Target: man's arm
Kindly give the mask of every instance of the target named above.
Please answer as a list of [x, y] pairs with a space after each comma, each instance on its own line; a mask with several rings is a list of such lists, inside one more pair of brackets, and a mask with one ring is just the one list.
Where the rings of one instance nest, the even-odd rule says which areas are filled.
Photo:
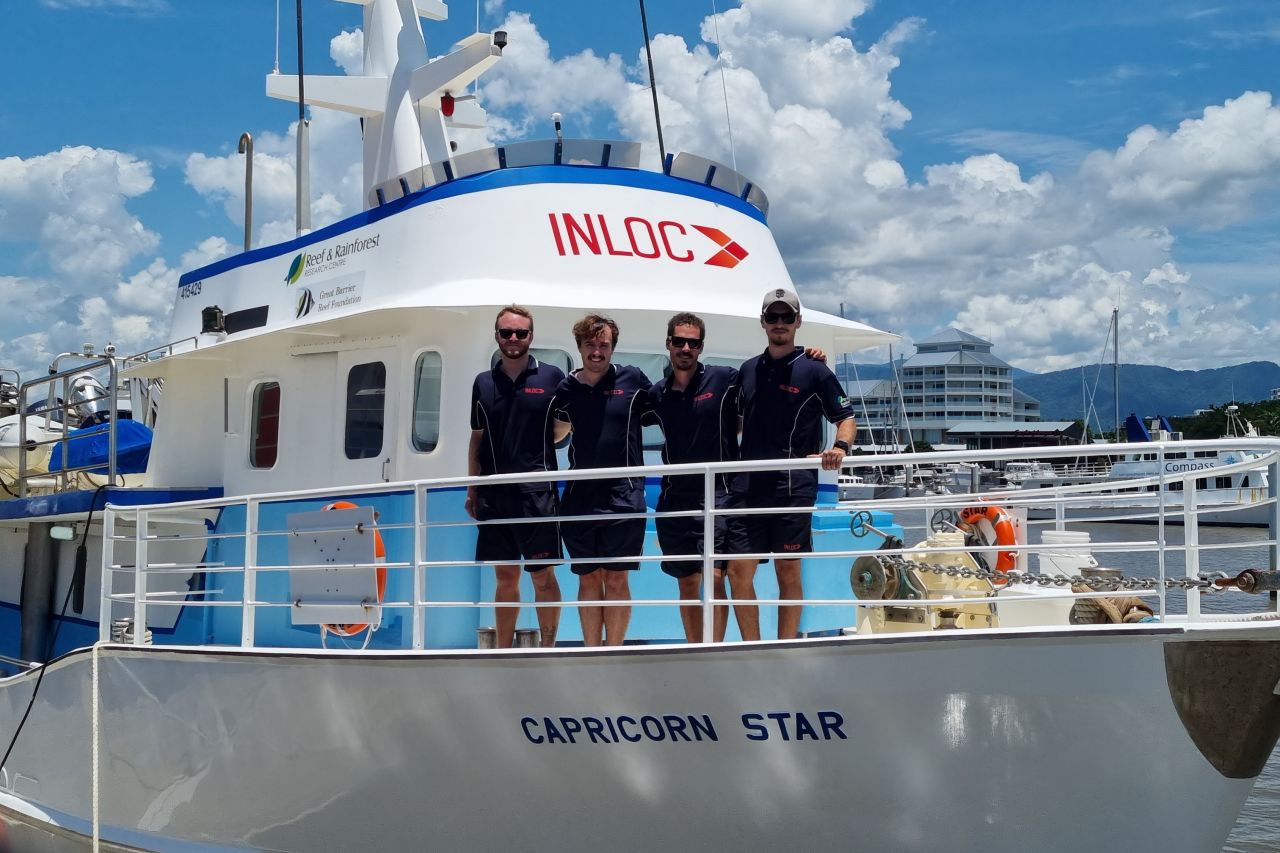
[[827, 470], [836, 470], [840, 467], [847, 453], [846, 447], [851, 447], [856, 433], [856, 419], [851, 416], [841, 421], [836, 424], [836, 437], [832, 447], [826, 450], [821, 454], [822, 460], [822, 467]]
[[[480, 475], [479, 456], [479, 451], [484, 435], [484, 430], [472, 430], [468, 449], [467, 468], [469, 476], [476, 476]], [[465, 507], [469, 515], [476, 518], [475, 509], [476, 486], [468, 486]]]
[[558, 420], [553, 421], [553, 438], [557, 446], [566, 439], [572, 430], [572, 426], [569, 422]]

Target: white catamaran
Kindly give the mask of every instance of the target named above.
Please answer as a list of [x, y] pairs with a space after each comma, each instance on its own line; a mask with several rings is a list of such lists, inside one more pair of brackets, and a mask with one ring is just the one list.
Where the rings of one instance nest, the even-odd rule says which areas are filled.
[[[666, 318], [690, 310], [708, 322], [708, 362], [737, 363], [760, 350], [759, 293], [791, 282], [768, 226], [765, 193], [737, 172], [685, 153], [645, 171], [635, 142], [555, 139], [452, 155], [450, 129], [485, 121], [465, 86], [502, 57], [505, 33], [475, 34], [430, 63], [420, 21], [445, 16], [440, 0], [363, 0], [364, 76], [305, 79], [306, 101], [363, 118], [367, 210], [294, 240], [230, 257], [181, 277], [169, 346], [126, 359], [111, 351], [63, 354], [49, 376], [11, 382], [0, 506], [0, 736], [0, 817], [13, 850], [191, 851], [809, 849], [1027, 851], [1219, 850], [1280, 732], [1280, 612], [1264, 594], [1228, 618], [1201, 600], [1275, 589], [1276, 497], [1270, 496], [1272, 563], [1237, 579], [1215, 578], [1195, 539], [1122, 543], [1151, 553], [1151, 572], [1118, 578], [1090, 554], [1107, 555], [1059, 517], [1037, 538], [1014, 497], [1000, 508], [976, 494], [837, 503], [835, 483], [825, 484], [814, 512], [814, 550], [803, 555], [805, 606], [799, 640], [686, 644], [673, 581], [658, 571], [651, 519], [635, 593], [631, 646], [587, 649], [567, 617], [557, 648], [479, 649], [495, 610], [493, 570], [474, 561], [476, 526], [463, 509], [471, 379], [492, 363], [495, 309], [518, 301], [537, 315], [539, 360], [575, 364], [570, 326], [587, 308], [607, 310], [623, 330], [615, 360], [660, 375]], [[836, 354], [890, 340], [888, 334], [805, 307], [802, 341]], [[709, 488], [725, 469], [816, 467], [816, 460], [625, 468], [632, 475], [697, 474]], [[1016, 452], [875, 456], [872, 466], [1015, 460]], [[779, 601], [767, 571], [758, 586], [766, 636]], [[1280, 441], [1251, 440], [1275, 485]], [[268, 94], [296, 98], [297, 78], [269, 76]], [[604, 469], [542, 475], [551, 480], [619, 476]], [[520, 626], [535, 624], [527, 580]], [[923, 517], [934, 527], [912, 538], [909, 524]], [[698, 554], [709, 580], [715, 554]]]

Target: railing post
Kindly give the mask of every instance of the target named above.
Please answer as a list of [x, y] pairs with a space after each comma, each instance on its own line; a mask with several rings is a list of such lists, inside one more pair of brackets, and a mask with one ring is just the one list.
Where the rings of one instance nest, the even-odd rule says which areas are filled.
[[714, 639], [714, 599], [715, 591], [714, 574], [715, 552], [715, 474], [708, 468], [704, 468], [703, 542], [702, 547], [702, 595], [701, 599], [702, 615], [702, 642], [709, 645]]
[[425, 611], [424, 604], [425, 584], [423, 564], [426, 558], [426, 541], [427, 529], [426, 525], [427, 499], [426, 486], [415, 484], [413, 534], [414, 538], [413, 559], [413, 575], [412, 592], [414, 601], [412, 615], [412, 649], [421, 650], [425, 648]]
[[114, 510], [106, 507], [103, 512], [103, 526], [99, 612], [99, 642], [107, 642], [111, 640], [112, 600], [115, 573], [111, 568], [115, 561], [115, 545], [114, 540], [116, 515]]
[[[108, 484], [113, 487], [118, 485], [118, 470], [117, 466], [118, 436], [117, 426], [118, 420], [118, 377], [116, 361], [113, 355], [108, 355], [108, 390], [109, 398], [107, 402], [108, 420]], [[68, 467], [70, 463], [69, 457], [63, 456], [64, 467]]]
[[1167, 484], [1165, 474], [1165, 451], [1164, 444], [1160, 443], [1157, 453], [1158, 473], [1158, 485], [1156, 493], [1157, 527], [1158, 595], [1158, 611], [1160, 620], [1164, 621], [1167, 615], [1166, 604], [1166, 590], [1165, 586], [1166, 576], [1165, 551], [1166, 545], [1165, 506]]
[[[1184, 536], [1186, 575], [1187, 579], [1198, 579], [1200, 565], [1199, 556], [1197, 498], [1196, 477], [1191, 477], [1185, 481], [1183, 490], [1184, 500], [1183, 516], [1184, 520]], [[1188, 620], [1194, 622], [1200, 619], [1200, 590], [1195, 588], [1189, 588], [1186, 593], [1187, 599], [1186, 604]]]
[[136, 516], [135, 541], [133, 645], [145, 645], [147, 617], [146, 591], [147, 587], [148, 533], [149, 515], [146, 510], [138, 510]]
[[244, 579], [243, 584], [241, 646], [249, 648], [255, 646], [255, 615], [256, 587], [258, 518], [259, 504], [257, 499], [251, 497], [246, 499], [244, 566]]
[[[1280, 544], [1277, 544], [1277, 536], [1280, 532], [1280, 455], [1275, 455], [1272, 462], [1267, 466], [1268, 476], [1268, 497], [1271, 501], [1268, 508], [1268, 539], [1273, 543], [1268, 547], [1269, 567], [1271, 571], [1280, 570]], [[1280, 598], [1274, 590], [1270, 594], [1272, 609], [1276, 612], [1280, 612]]]

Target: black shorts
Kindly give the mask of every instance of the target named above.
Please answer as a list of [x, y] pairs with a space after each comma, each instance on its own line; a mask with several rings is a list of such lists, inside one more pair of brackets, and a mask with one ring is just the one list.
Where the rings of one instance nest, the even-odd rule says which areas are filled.
[[[729, 554], [772, 553], [784, 560], [789, 552], [806, 552], [811, 550], [813, 513], [795, 513], [758, 514], [730, 516], [728, 523], [727, 550]], [[767, 492], [750, 492], [735, 497], [735, 506], [746, 508], [777, 507], [814, 507], [816, 494], [806, 489], [788, 492], [785, 486], [776, 490]]]
[[[571, 558], [615, 558], [641, 555], [643, 549], [645, 530], [645, 518], [613, 519], [607, 514], [601, 514], [599, 520], [563, 522], [561, 528], [564, 544]], [[572, 573], [580, 575], [588, 574], [600, 568], [611, 571], [629, 571], [638, 569], [639, 561], [629, 562], [613, 562], [593, 565], [589, 562], [571, 564]]]
[[558, 500], [555, 490], [521, 491], [518, 487], [502, 486], [482, 486], [477, 491], [477, 520], [536, 518], [549, 518], [546, 522], [521, 524], [478, 524], [476, 560], [482, 562], [516, 562], [522, 560], [531, 561], [525, 565], [526, 571], [536, 571], [562, 559], [561, 540], [559, 525], [556, 519]]
[[[659, 546], [664, 554], [698, 554], [702, 552], [704, 528], [704, 519], [696, 516], [670, 518], [657, 517], [655, 523]], [[703, 568], [702, 560], [664, 560], [661, 565], [663, 572], [675, 578], [680, 579], [701, 573]], [[658, 510], [664, 512], [691, 510], [702, 510], [703, 499], [700, 495], [690, 500], [673, 499], [668, 501], [660, 500]], [[716, 515], [714, 521], [714, 552], [721, 555], [726, 554], [726, 544], [728, 516]], [[729, 496], [722, 493], [716, 495], [716, 508], [722, 509], [730, 506]], [[723, 568], [725, 562], [723, 558], [715, 560], [716, 568]]]

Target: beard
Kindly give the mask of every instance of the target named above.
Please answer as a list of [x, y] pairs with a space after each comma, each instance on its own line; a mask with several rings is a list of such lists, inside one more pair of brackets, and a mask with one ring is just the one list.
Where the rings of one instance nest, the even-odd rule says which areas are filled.
[[499, 344], [499, 349], [503, 357], [508, 359], [515, 360], [524, 356], [528, 351], [530, 347], [530, 341], [504, 341]]

